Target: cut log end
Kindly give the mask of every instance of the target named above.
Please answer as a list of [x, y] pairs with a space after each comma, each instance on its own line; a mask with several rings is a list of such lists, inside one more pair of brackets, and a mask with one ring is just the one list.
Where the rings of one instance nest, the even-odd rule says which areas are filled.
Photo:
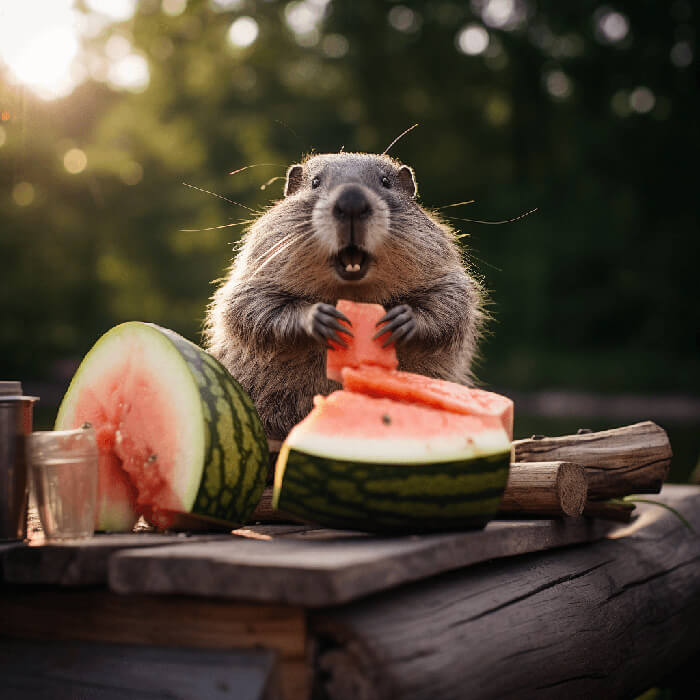
[[579, 465], [563, 462], [560, 466], [557, 473], [557, 477], [556, 488], [562, 511], [569, 516], [579, 516], [583, 512], [587, 497], [587, 481], [585, 470]]

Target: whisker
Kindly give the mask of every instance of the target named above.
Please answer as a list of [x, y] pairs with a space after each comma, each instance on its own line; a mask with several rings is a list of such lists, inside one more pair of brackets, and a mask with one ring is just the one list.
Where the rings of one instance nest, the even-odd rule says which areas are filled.
[[277, 176], [270, 178], [270, 179], [260, 186], [260, 190], [265, 190], [269, 185], [278, 180], [284, 180], [286, 176]]
[[283, 164], [279, 163], [260, 163], [258, 164], [253, 164], [242, 167], [227, 174], [234, 175], [244, 171], [248, 169], [259, 167], [268, 166], [282, 167]]
[[439, 210], [440, 210], [452, 207], [454, 207], [471, 204], [475, 202], [475, 200], [468, 200], [466, 201], [460, 202], [441, 206], [434, 209]]
[[445, 217], [451, 220], [463, 221], [473, 223], [481, 224], [494, 225], [505, 224], [515, 222], [524, 218], [538, 211], [538, 208], [534, 208], [516, 217], [510, 219], [499, 221], [491, 221], [479, 220], [457, 217]]
[[475, 255], [470, 251], [468, 254], [468, 259], [472, 259], [477, 261], [486, 266], [498, 272], [502, 273], [503, 269], [496, 266], [479, 257]]
[[273, 120], [282, 126], [292, 133], [292, 135], [296, 138], [298, 142], [302, 147], [303, 150], [303, 143], [301, 139], [297, 133], [287, 124], [283, 121], [278, 119]]
[[245, 205], [213, 192], [204, 189], [184, 182], [182, 184], [188, 187], [210, 195], [221, 199], [228, 202], [242, 207], [255, 214], [258, 214], [255, 210]]
[[392, 141], [382, 153], [381, 155], [385, 155], [400, 139], [414, 129], [420, 124], [416, 123], [404, 131]]
[[179, 232], [201, 232], [205, 231], [216, 230], [230, 227], [244, 225], [252, 222], [250, 220], [244, 220], [246, 221], [241, 221], [227, 224], [203, 228], [201, 229], [180, 229]]
[[295, 234], [291, 233], [284, 236], [284, 237], [274, 244], [258, 257], [258, 259], [254, 261], [256, 263], [262, 260], [268, 255], [272, 253], [280, 246], [287, 242]]
[[[266, 257], [262, 264], [258, 266], [252, 274], [251, 278], [255, 276], [273, 259], [305, 234], [301, 232], [296, 235], [296, 237], [289, 240], [281, 247], [280, 247], [274, 252]], [[289, 234], [290, 237], [293, 234]], [[279, 246], [279, 243], [275, 245]]]

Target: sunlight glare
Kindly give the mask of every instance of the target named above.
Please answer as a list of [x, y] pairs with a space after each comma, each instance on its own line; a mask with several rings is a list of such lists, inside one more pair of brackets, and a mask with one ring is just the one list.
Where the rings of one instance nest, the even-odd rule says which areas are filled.
[[482, 53], [488, 48], [489, 42], [489, 34], [483, 26], [475, 23], [471, 23], [461, 30], [458, 34], [456, 40], [457, 46], [460, 51], [468, 55], [477, 55]]
[[11, 79], [29, 86], [44, 99], [52, 99], [69, 94], [76, 85], [75, 77], [71, 73], [71, 67], [78, 53], [79, 45], [77, 36], [79, 17], [72, 6], [74, 0], [26, 0], [0, 10], [0, 59], [9, 67]]
[[228, 40], [235, 46], [244, 48], [254, 43], [257, 38], [259, 31], [258, 23], [252, 17], [246, 16], [242, 16], [235, 20], [231, 25], [228, 32]]
[[64, 167], [69, 174], [78, 174], [86, 168], [87, 164], [87, 156], [83, 150], [76, 148], [72, 148], [65, 153], [63, 160]]
[[108, 71], [108, 80], [111, 86], [120, 89], [125, 89], [135, 92], [142, 92], [148, 85], [150, 78], [150, 72], [147, 60], [141, 55], [136, 53], [132, 53], [111, 64]]
[[85, 0], [85, 3], [89, 10], [107, 16], [111, 21], [120, 22], [128, 20], [132, 18], [136, 9], [137, 0]]

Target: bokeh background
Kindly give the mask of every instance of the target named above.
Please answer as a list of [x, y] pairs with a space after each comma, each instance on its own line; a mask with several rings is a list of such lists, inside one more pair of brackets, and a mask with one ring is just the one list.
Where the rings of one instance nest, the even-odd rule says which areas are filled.
[[[676, 455], [671, 476], [688, 480], [700, 454], [700, 428], [698, 159], [700, 113], [697, 84], [697, 4], [686, 1], [437, 0], [432, 2], [341, 0], [18, 0], [0, 3], [0, 370], [42, 397], [38, 423], [50, 426], [62, 394], [81, 357], [104, 331], [123, 320], [153, 320], [199, 342], [205, 306], [251, 213], [228, 199], [258, 210], [281, 196], [284, 168], [310, 151], [381, 151], [406, 128], [418, 123], [390, 152], [416, 169], [422, 204], [434, 208], [473, 199], [474, 203], [442, 210], [457, 229], [490, 293], [492, 317], [477, 373], [483, 385], [516, 397], [516, 434], [558, 434], [581, 427], [602, 428], [651, 417], [669, 430]], [[536, 208], [538, 212], [513, 223], [490, 225], [463, 220], [502, 221]]]

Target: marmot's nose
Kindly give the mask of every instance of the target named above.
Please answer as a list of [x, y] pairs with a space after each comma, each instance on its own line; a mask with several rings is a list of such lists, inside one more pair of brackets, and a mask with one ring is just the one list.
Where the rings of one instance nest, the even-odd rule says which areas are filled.
[[333, 216], [339, 220], [351, 219], [353, 218], [362, 219], [367, 218], [372, 212], [368, 199], [359, 187], [346, 187], [339, 195], [333, 208]]

